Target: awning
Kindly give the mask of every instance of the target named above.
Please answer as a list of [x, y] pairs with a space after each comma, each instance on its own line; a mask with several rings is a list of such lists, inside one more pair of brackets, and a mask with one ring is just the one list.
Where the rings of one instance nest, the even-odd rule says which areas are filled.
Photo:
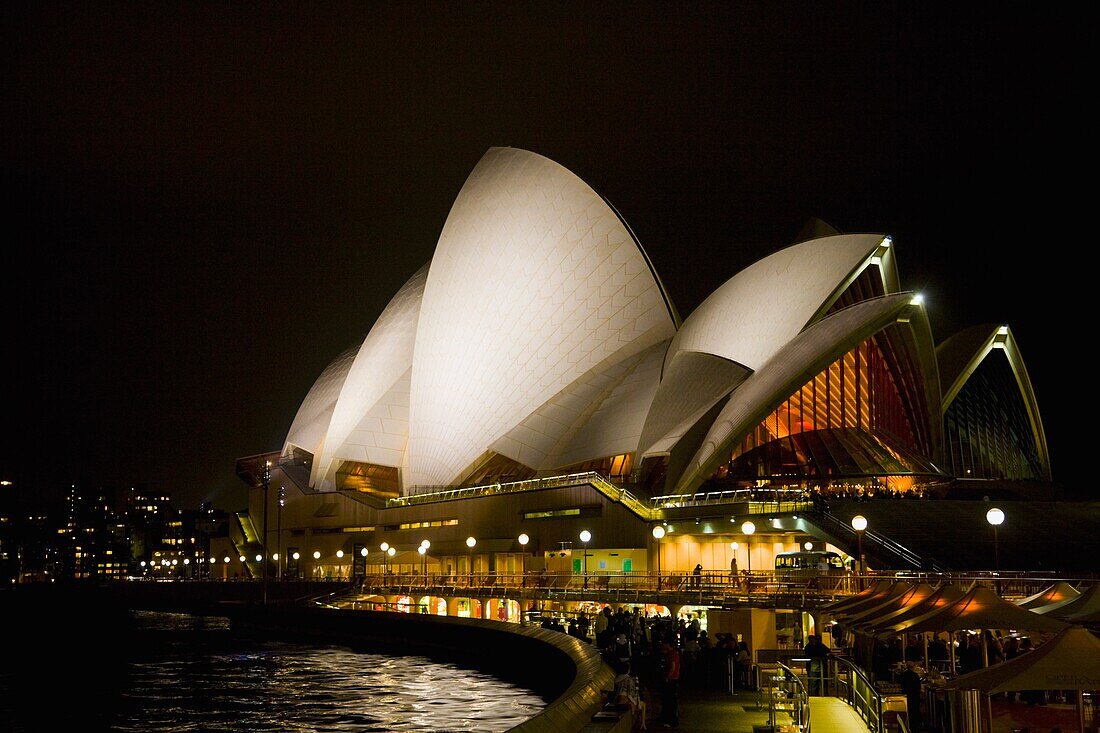
[[890, 628], [895, 633], [903, 631], [914, 633], [929, 631], [934, 632], [970, 629], [1018, 629], [1022, 630], [1056, 632], [1065, 629], [1068, 625], [1064, 622], [1034, 613], [1002, 599], [992, 589], [982, 586], [975, 586], [956, 602], [904, 622], [891, 624]]
[[1100, 613], [1100, 583], [1096, 583], [1076, 597], [1034, 609], [1036, 613], [1079, 623], [1083, 622], [1080, 617], [1086, 617], [1092, 614]]
[[853, 626], [858, 630], [868, 632], [873, 632], [883, 635], [888, 634], [890, 629], [894, 625], [899, 624], [924, 615], [932, 611], [953, 604], [966, 593], [963, 589], [954, 585], [942, 585], [926, 598], [919, 602], [875, 618], [865, 619]]
[[976, 689], [990, 694], [1008, 691], [1035, 690], [1100, 690], [1100, 640], [1089, 631], [1080, 627], [1069, 627], [1036, 649], [1004, 662], [960, 676], [947, 684], [948, 689]]
[[846, 616], [845, 622], [848, 626], [857, 627], [865, 620], [870, 621], [904, 608], [915, 606], [933, 594], [937, 590], [932, 586], [921, 583], [904, 587], [901, 594], [891, 596], [884, 602], [874, 606]]
[[843, 610], [854, 604], [860, 603], [865, 600], [872, 597], [882, 597], [888, 589], [893, 585], [893, 581], [881, 580], [856, 594], [834, 602], [823, 607], [822, 611], [834, 614], [838, 613]]
[[888, 603], [904, 595], [912, 587], [906, 582], [895, 582], [886, 587], [882, 593], [871, 596], [848, 606], [841, 611], [834, 614], [842, 623], [849, 623], [853, 617], [858, 616], [866, 611]]
[[1080, 596], [1080, 592], [1064, 581], [1060, 581], [1039, 592], [1015, 603], [1021, 607], [1029, 610], [1063, 601], [1070, 600]]

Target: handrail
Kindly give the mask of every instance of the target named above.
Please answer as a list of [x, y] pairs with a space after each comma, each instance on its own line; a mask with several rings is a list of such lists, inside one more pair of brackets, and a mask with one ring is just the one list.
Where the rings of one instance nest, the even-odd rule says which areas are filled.
[[872, 733], [884, 733], [885, 729], [882, 712], [883, 705], [882, 696], [874, 687], [861, 668], [846, 659], [838, 657], [828, 657], [831, 673], [828, 678], [834, 683], [834, 696], [844, 699], [862, 718]]
[[794, 681], [796, 689], [791, 697], [795, 702], [793, 712], [794, 724], [805, 733], [810, 733], [810, 709], [808, 692], [800, 677], [789, 667], [781, 662], [776, 661], [777, 666], [785, 673], [784, 682]]
[[[865, 541], [869, 541], [871, 545], [879, 547], [916, 569], [921, 569], [923, 564], [923, 558], [899, 543], [875, 532], [867, 530], [863, 533]], [[838, 528], [842, 529], [846, 535], [854, 532], [847, 523], [827, 511], [815, 511], [812, 516], [825, 520], [833, 525], [834, 530]], [[934, 569], [944, 570], [936, 565]]]
[[[626, 488], [615, 484], [597, 472], [590, 471], [502, 483], [465, 487], [435, 486], [419, 486], [412, 489], [413, 493], [385, 500], [385, 507], [400, 507], [554, 488], [584, 484], [590, 485], [611, 500], [622, 504], [644, 521], [654, 521], [662, 519], [664, 509], [737, 503], [745, 504], [747, 514], [784, 513], [804, 511], [813, 505], [805, 497], [805, 492], [791, 489], [763, 492], [757, 489], [743, 489], [680, 495], [668, 495], [645, 499], [638, 497]], [[795, 495], [799, 498], [772, 501], [759, 499], [765, 493], [777, 496], [781, 493]]]

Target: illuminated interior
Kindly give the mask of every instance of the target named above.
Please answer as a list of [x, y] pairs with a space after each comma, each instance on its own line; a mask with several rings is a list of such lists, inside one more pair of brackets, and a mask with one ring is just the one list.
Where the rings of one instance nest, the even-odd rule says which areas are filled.
[[[835, 361], [783, 401], [735, 447], [728, 462], [715, 473], [715, 480], [756, 481], [763, 479], [824, 479], [862, 477], [940, 476], [940, 471], [924, 457], [930, 454], [922, 401], [919, 397], [917, 376], [910, 361], [896, 357], [901, 350], [894, 348], [888, 330], [867, 339]], [[912, 482], [893, 480], [888, 485], [904, 490]]]
[[621, 483], [630, 481], [633, 464], [633, 454], [620, 454], [574, 464], [563, 469], [559, 472], [568, 473], [596, 472], [607, 478], [614, 483]]
[[354, 490], [384, 498], [392, 498], [400, 495], [399, 475], [397, 467], [381, 466], [373, 464], [345, 461], [337, 471], [337, 487], [342, 490]]

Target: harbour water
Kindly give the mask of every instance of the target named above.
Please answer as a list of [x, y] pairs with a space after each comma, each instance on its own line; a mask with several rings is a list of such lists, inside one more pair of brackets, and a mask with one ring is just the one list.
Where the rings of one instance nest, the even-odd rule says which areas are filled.
[[112, 629], [113, 643], [74, 643], [71, 657], [64, 646], [46, 646], [42, 650], [54, 657], [54, 664], [32, 663], [48, 705], [37, 704], [30, 696], [35, 683], [18, 671], [0, 676], [0, 694], [7, 698], [0, 713], [0, 729], [22, 730], [71, 729], [145, 733], [153, 731], [505, 731], [541, 711], [546, 702], [535, 693], [477, 671], [419, 656], [389, 656], [355, 651], [341, 646], [319, 646], [263, 640], [235, 634], [225, 619], [135, 611], [126, 630]]

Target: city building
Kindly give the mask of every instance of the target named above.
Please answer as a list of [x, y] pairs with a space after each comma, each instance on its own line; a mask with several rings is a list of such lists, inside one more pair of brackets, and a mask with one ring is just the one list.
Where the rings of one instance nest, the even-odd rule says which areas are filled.
[[432, 258], [401, 287], [361, 341], [335, 357], [303, 399], [280, 451], [239, 459], [238, 474], [251, 488], [248, 512], [239, 514], [233, 529], [235, 572], [258, 574], [264, 546], [283, 559], [270, 564], [271, 575], [320, 578], [364, 575], [368, 568], [454, 575], [542, 570], [596, 573], [730, 568], [771, 569], [777, 554], [815, 545], [851, 554], [840, 533], [807, 518], [807, 510], [835, 497], [941, 497], [1014, 485], [1050, 489], [1051, 470], [1042, 421], [1023, 358], [1008, 325], [976, 326], [936, 344], [919, 293], [905, 290], [898, 275], [896, 247], [888, 234], [840, 234], [819, 223], [809, 235], [735, 274], [682, 320], [648, 257], [619, 213], [587, 184], [553, 161], [521, 149], [493, 148], [475, 166], [450, 211]]

